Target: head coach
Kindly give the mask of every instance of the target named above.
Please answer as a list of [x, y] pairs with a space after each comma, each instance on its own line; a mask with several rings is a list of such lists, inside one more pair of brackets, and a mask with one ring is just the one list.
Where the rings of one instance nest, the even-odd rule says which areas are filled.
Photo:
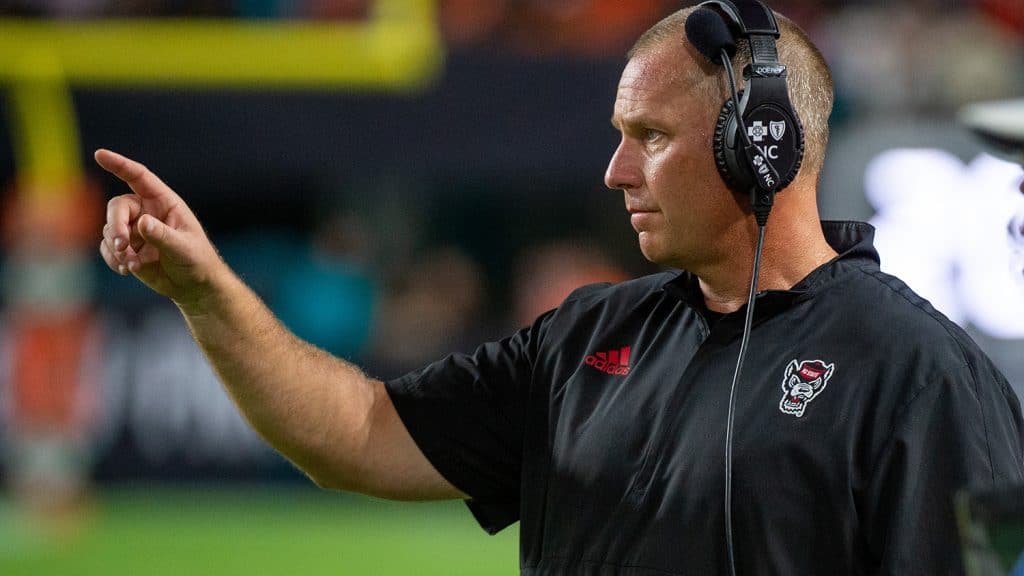
[[880, 272], [869, 226], [852, 222], [819, 222], [815, 197], [827, 141], [832, 89], [829, 70], [815, 47], [794, 24], [751, 0], [714, 2], [673, 14], [644, 34], [630, 54], [616, 94], [612, 122], [622, 137], [605, 174], [608, 187], [621, 190], [644, 257], [674, 270], [622, 283], [581, 287], [531, 325], [470, 355], [453, 355], [394, 381], [382, 382], [292, 336], [223, 262], [184, 201], [143, 165], [103, 149], [95, 154], [99, 164], [126, 182], [133, 192], [110, 200], [100, 250], [108, 266], [173, 299], [227, 389], [252, 426], [321, 486], [398, 499], [463, 499], [487, 532], [521, 522], [521, 573], [651, 576], [673, 574], [954, 574], [962, 572], [952, 505], [956, 489], [1023, 481], [1021, 407], [1005, 379], [967, 336], [899, 280]]

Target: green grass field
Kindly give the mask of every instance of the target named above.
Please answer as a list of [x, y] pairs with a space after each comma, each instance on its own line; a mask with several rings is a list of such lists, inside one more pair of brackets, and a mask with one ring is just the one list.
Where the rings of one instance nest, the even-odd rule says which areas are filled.
[[179, 576], [208, 574], [217, 576], [292, 575], [509, 575], [518, 573], [517, 549], [518, 531], [513, 527], [492, 538], [481, 530], [460, 502], [428, 503], [393, 503], [349, 495], [294, 489], [245, 487], [237, 488], [156, 488], [111, 490], [97, 494], [95, 510], [76, 536], [55, 540], [32, 528], [7, 505], [0, 509], [0, 576], [119, 575]]

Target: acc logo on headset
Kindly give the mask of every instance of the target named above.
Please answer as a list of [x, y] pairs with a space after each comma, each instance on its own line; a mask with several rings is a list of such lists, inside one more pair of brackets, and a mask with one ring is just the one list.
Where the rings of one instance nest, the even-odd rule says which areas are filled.
[[808, 404], [824, 391], [834, 371], [834, 364], [827, 364], [820, 360], [801, 361], [791, 360], [786, 368], [782, 384], [783, 394], [779, 407], [784, 414], [789, 414], [800, 418], [803, 414]]

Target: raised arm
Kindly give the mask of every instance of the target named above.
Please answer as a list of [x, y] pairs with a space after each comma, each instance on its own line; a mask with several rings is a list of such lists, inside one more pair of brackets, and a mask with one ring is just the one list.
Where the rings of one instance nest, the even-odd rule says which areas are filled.
[[142, 164], [104, 149], [94, 154], [98, 164], [128, 184], [133, 193], [119, 196], [109, 201], [100, 252], [109, 267], [123, 275], [131, 274], [151, 289], [169, 298], [179, 307], [194, 336], [232, 398], [250, 423], [267, 441], [309, 475], [319, 486], [360, 492], [394, 499], [441, 499], [466, 497], [438, 473], [411, 439], [381, 382], [367, 377], [358, 368], [298, 339], [281, 325], [259, 298], [235, 275], [217, 253], [187, 203]]

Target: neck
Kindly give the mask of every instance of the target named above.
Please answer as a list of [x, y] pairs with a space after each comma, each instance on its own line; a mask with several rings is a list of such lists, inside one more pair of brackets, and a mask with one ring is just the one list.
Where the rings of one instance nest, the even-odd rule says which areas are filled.
[[[814, 270], [835, 257], [836, 253], [825, 239], [818, 220], [816, 206], [812, 211], [801, 214], [793, 210], [780, 210], [769, 219], [766, 231], [757, 291], [790, 289]], [[714, 312], [729, 313], [737, 310], [747, 303], [758, 229], [752, 217], [741, 222], [726, 234], [724, 245], [730, 248], [718, 260], [692, 272], [698, 276], [707, 307]]]

